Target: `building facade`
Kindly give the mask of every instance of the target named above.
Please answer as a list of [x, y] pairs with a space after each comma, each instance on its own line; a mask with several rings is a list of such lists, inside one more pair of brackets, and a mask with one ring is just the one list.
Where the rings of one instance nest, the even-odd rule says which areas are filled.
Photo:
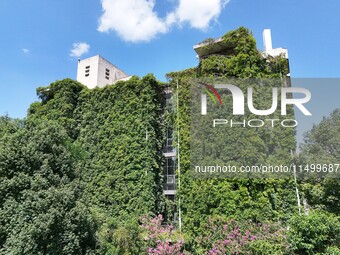
[[103, 87], [109, 84], [113, 84], [121, 80], [127, 80], [132, 77], [128, 75], [123, 71], [99, 55], [98, 55], [82, 60], [78, 59], [77, 81], [83, 84], [89, 88], [92, 89], [96, 87]]
[[[102, 57], [98, 55], [82, 60], [78, 60], [78, 67], [77, 80], [91, 89], [98, 87], [103, 87], [109, 84], [113, 84], [121, 80], [129, 80], [131, 77], [114, 65]], [[175, 200], [177, 179], [176, 178], [177, 162], [176, 164], [177, 155], [174, 137], [174, 128], [169, 124], [166, 132], [165, 143], [163, 147], [164, 164], [163, 173], [163, 192], [166, 197], [171, 200]], [[215, 39], [210, 39], [202, 43], [193, 46], [199, 61], [212, 55], [223, 55], [227, 57], [234, 54], [233, 48], [223, 43], [223, 38], [219, 38]], [[273, 57], [282, 56], [288, 60], [288, 51], [284, 48], [272, 48], [271, 30], [266, 28], [263, 32], [263, 43], [264, 49], [262, 53], [264, 57]], [[165, 89], [165, 111], [171, 112], [174, 108], [173, 95], [171, 89]], [[176, 219], [177, 215], [174, 215], [174, 219]]]

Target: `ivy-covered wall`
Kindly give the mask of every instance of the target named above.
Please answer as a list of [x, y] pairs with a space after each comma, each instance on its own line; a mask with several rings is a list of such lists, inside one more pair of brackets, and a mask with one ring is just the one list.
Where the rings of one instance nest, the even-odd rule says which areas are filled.
[[[193, 238], [204, 230], [202, 224], [212, 217], [223, 217], [243, 220], [248, 219], [256, 222], [275, 221], [284, 221], [297, 211], [295, 188], [293, 178], [283, 179], [244, 179], [240, 178], [228, 179], [196, 179], [191, 177], [190, 168], [190, 87], [192, 79], [233, 77], [238, 78], [284, 78], [288, 71], [287, 60], [280, 57], [275, 58], [269, 57], [265, 58], [257, 48], [255, 40], [248, 29], [241, 27], [222, 36], [224, 44], [234, 49], [232, 53], [229, 51], [224, 54], [207, 56], [201, 59], [198, 67], [167, 74], [175, 94], [179, 96], [179, 107], [178, 111], [179, 119], [180, 153], [181, 187], [177, 194], [181, 202], [180, 206], [182, 213], [183, 231], [189, 235], [189, 239]], [[240, 129], [232, 131], [226, 142], [228, 148], [225, 153], [237, 161], [250, 165], [254, 163], [251, 155], [255, 155], [255, 160], [261, 157], [265, 161], [274, 164], [287, 163], [291, 162], [291, 152], [296, 146], [294, 129], [277, 128], [255, 132], [250, 129], [244, 130]], [[258, 147], [254, 146], [254, 142], [262, 146]], [[293, 116], [292, 109], [288, 115]], [[250, 117], [249, 113], [244, 116]], [[177, 92], [177, 83], [179, 84]]]
[[127, 81], [121, 82], [102, 88], [90, 90], [78, 82], [68, 79], [55, 82], [47, 87], [38, 89], [38, 95], [42, 101], [31, 105], [27, 119], [27, 125], [33, 125], [38, 121], [56, 121], [62, 125], [72, 141], [70, 144], [71, 148], [80, 159], [79, 174], [84, 186], [83, 195], [98, 226], [97, 233], [103, 252], [116, 249], [111, 246], [116, 232], [118, 228], [129, 229], [127, 233], [131, 234], [136, 227], [141, 216], [150, 213], [164, 213], [167, 202], [163, 195], [163, 181], [162, 177], [163, 163], [162, 147], [164, 140], [165, 127], [164, 120], [164, 84], [160, 83], [151, 74], [142, 78], [134, 77]]
[[163, 96], [163, 85], [157, 81], [152, 75], [148, 75], [143, 78], [134, 77], [127, 82], [120, 82], [104, 88], [91, 90], [76, 82], [68, 79], [52, 83], [49, 87], [37, 89], [42, 102], [33, 104], [29, 110], [28, 123], [33, 122], [37, 119], [57, 120], [67, 130], [75, 145], [79, 146], [84, 162], [82, 175], [87, 185], [87, 190], [90, 202], [111, 217], [124, 219], [131, 214], [140, 215], [149, 212], [160, 212], [162, 205], [161, 169], [162, 159], [161, 149], [164, 137], [162, 108]]

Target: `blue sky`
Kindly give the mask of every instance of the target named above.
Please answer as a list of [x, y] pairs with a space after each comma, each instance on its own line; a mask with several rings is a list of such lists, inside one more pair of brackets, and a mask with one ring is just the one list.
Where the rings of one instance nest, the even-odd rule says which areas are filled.
[[[66, 78], [76, 79], [77, 57], [84, 58], [99, 54], [109, 60], [127, 73], [142, 76], [148, 73], [154, 73], [158, 79], [164, 81], [166, 72], [179, 70], [197, 65], [193, 45], [209, 37], [218, 37], [231, 30], [243, 25], [252, 30], [258, 44], [258, 48], [262, 49], [262, 30], [269, 27], [272, 31], [273, 47], [288, 47], [292, 77], [340, 77], [340, 0], [319, 1], [313, 0], [229, 0], [109, 0], [61, 0], [57, 1], [47, 0], [0, 0], [1, 61], [0, 66], [0, 115], [8, 114], [12, 117], [24, 117], [30, 104], [37, 100], [35, 89], [40, 86], [45, 86], [56, 80]], [[328, 107], [326, 102], [313, 101], [325, 110], [318, 114], [319, 120], [322, 115], [329, 114], [332, 107], [340, 107], [338, 101], [334, 102]], [[313, 94], [327, 98], [327, 92], [316, 86]], [[340, 95], [340, 86], [334, 86], [333, 96]]]

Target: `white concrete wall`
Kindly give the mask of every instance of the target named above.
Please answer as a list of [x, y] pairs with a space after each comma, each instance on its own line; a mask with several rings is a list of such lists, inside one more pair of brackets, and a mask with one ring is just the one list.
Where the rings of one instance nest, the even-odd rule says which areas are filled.
[[[88, 87], [88, 88], [92, 89], [96, 87], [103, 87], [109, 84], [113, 84], [119, 80], [126, 80], [131, 76], [129, 76], [121, 70], [108, 61], [98, 55], [93, 57], [79, 61], [78, 65], [77, 80]], [[90, 66], [90, 75], [86, 77], [86, 66]]]
[[[98, 65], [99, 57], [98, 55], [93, 57], [78, 61], [77, 80], [79, 82], [85, 85], [89, 88], [92, 89], [96, 87], [97, 86], [98, 74]], [[86, 76], [86, 66], [90, 66], [89, 76]]]

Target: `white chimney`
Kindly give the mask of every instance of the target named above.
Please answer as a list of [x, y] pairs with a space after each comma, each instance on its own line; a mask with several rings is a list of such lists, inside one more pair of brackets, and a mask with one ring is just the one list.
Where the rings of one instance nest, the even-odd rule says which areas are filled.
[[270, 29], [264, 29], [263, 32], [263, 37], [264, 51], [266, 52], [272, 50], [272, 46], [271, 31]]

